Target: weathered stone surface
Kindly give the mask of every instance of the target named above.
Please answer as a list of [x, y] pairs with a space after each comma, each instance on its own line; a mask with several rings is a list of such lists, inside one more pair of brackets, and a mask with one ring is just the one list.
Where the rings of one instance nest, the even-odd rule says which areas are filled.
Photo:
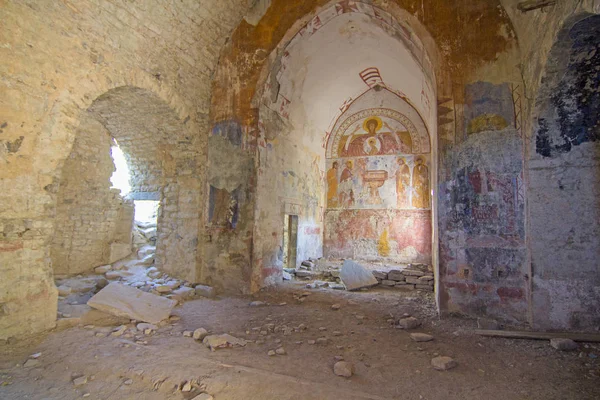
[[347, 290], [357, 290], [362, 288], [366, 288], [374, 286], [378, 284], [377, 279], [373, 276], [372, 272], [354, 261], [350, 260], [345, 260], [340, 273], [340, 277]]
[[214, 400], [214, 397], [206, 393], [203, 393], [193, 398], [192, 400]]
[[434, 369], [441, 371], [449, 370], [454, 368], [458, 365], [456, 361], [450, 357], [444, 356], [440, 356], [433, 358], [431, 361], [431, 365], [432, 365]]
[[101, 311], [107, 312], [114, 315], [124, 317], [156, 324], [163, 320], [168, 318], [172, 309], [176, 303], [175, 301], [158, 296], [130, 287], [115, 282], [110, 284], [95, 295], [88, 301], [88, 305]]
[[206, 329], [202, 328], [197, 328], [193, 333], [192, 337], [196, 340], [203, 340], [207, 335], [208, 337], [208, 332]]
[[403, 275], [407, 276], [420, 277], [426, 275], [426, 273], [422, 271], [414, 269], [406, 269], [402, 271]]
[[86, 384], [88, 380], [87, 376], [83, 376], [73, 379], [73, 385], [76, 387], [82, 386]]
[[399, 270], [392, 270], [388, 272], [388, 274], [387, 279], [397, 281], [404, 281], [406, 276]]
[[68, 296], [71, 292], [71, 288], [65, 285], [59, 285], [61, 286], [57, 286], [58, 294], [60, 296]]
[[338, 376], [349, 378], [350, 377], [354, 374], [354, 366], [352, 363], [345, 361], [339, 361], [334, 364], [334, 374]]
[[550, 341], [550, 345], [554, 348], [558, 350], [565, 351], [572, 351], [577, 350], [578, 346], [576, 342], [570, 339], [566, 338], [552, 338]]
[[388, 273], [383, 271], [373, 271], [373, 276], [377, 279], [384, 280], [388, 279]]
[[413, 341], [418, 342], [428, 342], [434, 340], [434, 337], [430, 335], [422, 333], [411, 333], [410, 336]]
[[382, 280], [381, 283], [381, 285], [386, 286], [394, 286], [396, 285], [396, 281], [390, 280]]
[[398, 327], [402, 329], [413, 329], [419, 326], [420, 322], [417, 318], [413, 317], [406, 317], [408, 318], [403, 318], [398, 321], [398, 323], [397, 327]]
[[428, 285], [416, 284], [415, 287], [415, 289], [423, 290], [428, 291], [434, 291], [434, 287], [432, 285]]
[[131, 247], [131, 243], [120, 243], [116, 242], [110, 244], [110, 253], [108, 263], [111, 264], [115, 262], [123, 259], [129, 256], [132, 251]]
[[214, 288], [210, 286], [204, 285], [196, 285], [195, 287], [195, 291], [196, 295], [209, 298], [213, 298], [216, 296], [216, 292]]
[[99, 266], [95, 268], [94, 267], [94, 272], [101, 275], [104, 274], [112, 269], [112, 266], [110, 265], [102, 265], [104, 266]]
[[209, 348], [213, 351], [229, 347], [241, 347], [245, 346], [247, 342], [243, 339], [240, 339], [228, 334], [223, 334], [219, 335], [214, 335], [206, 336], [203, 340], [204, 345]]
[[183, 299], [188, 299], [193, 297], [196, 293], [195, 289], [190, 287], [183, 286], [171, 292], [175, 295], [179, 296]]

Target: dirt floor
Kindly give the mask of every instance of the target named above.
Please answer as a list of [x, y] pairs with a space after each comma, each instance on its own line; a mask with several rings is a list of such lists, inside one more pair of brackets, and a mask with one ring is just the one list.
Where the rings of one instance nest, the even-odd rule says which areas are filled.
[[[303, 283], [293, 282], [251, 297], [191, 300], [173, 310], [180, 320], [165, 325], [150, 335], [138, 334], [131, 338], [110, 336], [113, 327], [76, 327], [30, 339], [0, 345], [0, 399], [191, 399], [203, 392], [211, 394], [215, 400], [378, 399], [459, 399], [463, 400], [560, 399], [600, 399], [600, 345], [580, 343], [579, 351], [561, 352], [552, 348], [547, 341], [496, 339], [480, 337], [470, 333], [477, 326], [474, 321], [456, 318], [439, 320], [434, 309], [432, 294], [389, 290], [379, 288], [361, 292], [351, 292], [322, 289], [306, 290]], [[226, 333], [251, 341], [244, 347], [222, 349], [212, 352], [200, 342], [183, 335], [183, 331], [201, 328], [217, 334]], [[332, 370], [337, 357], [354, 363], [355, 375], [350, 378], [337, 377]], [[452, 356], [459, 365], [450, 371], [435, 371], [430, 360], [437, 355]], [[394, 321], [406, 314], [416, 317], [423, 323], [419, 328], [408, 331], [395, 328]], [[418, 343], [410, 339], [410, 332], [427, 332], [436, 338], [432, 342]], [[184, 393], [180, 390], [184, 382], [194, 382], [193, 391]], [[283, 346], [286, 355], [268, 356], [268, 352]], [[23, 367], [34, 353], [40, 353], [34, 366]], [[75, 387], [73, 379], [82, 376], [88, 377], [87, 383]], [[308, 344], [321, 337], [327, 338], [326, 344]], [[250, 301], [268, 302], [261, 306], [249, 306]], [[332, 304], [340, 304], [339, 310], [331, 309]]]

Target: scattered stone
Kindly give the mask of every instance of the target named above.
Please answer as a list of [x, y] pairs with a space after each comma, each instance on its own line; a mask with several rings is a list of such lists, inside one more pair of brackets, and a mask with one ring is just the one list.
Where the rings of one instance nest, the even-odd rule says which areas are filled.
[[269, 350], [267, 354], [269, 356], [275, 356], [276, 354], [277, 353], [273, 350]]
[[148, 330], [155, 331], [159, 328], [156, 325], [147, 323], [138, 323], [136, 327], [138, 331], [142, 332], [146, 332]]
[[210, 395], [206, 393], [203, 393], [193, 398], [192, 400], [214, 400], [213, 396]]
[[287, 354], [284, 348], [282, 347], [281, 347], [277, 349], [276, 348], [275, 353], [278, 355], [285, 355]]
[[334, 336], [341, 336], [344, 334], [340, 331], [333, 331], [332, 334]]
[[93, 269], [96, 274], [102, 275], [111, 270], [112, 269], [111, 265], [106, 265], [102, 266], [99, 266]]
[[249, 303], [249, 306], [253, 307], [257, 307], [264, 306], [268, 303], [266, 303], [262, 301], [251, 301], [253, 302]]
[[283, 280], [292, 280], [292, 275], [289, 273], [285, 271], [282, 271], [282, 274]]
[[332, 310], [339, 310], [341, 307], [341, 305], [339, 304], [333, 304], [331, 307]]
[[184, 331], [183, 334], [184, 337], [192, 337], [193, 335], [193, 331]]
[[197, 328], [193, 333], [193, 338], [196, 340], [203, 340], [207, 335], [208, 337], [208, 332], [206, 329], [202, 328]]
[[186, 381], [188, 382], [185, 382], [181, 389], [182, 392], [190, 392], [192, 389], [192, 385], [191, 381]]
[[578, 347], [577, 343], [570, 339], [566, 338], [552, 338], [550, 341], [550, 345], [554, 348], [561, 351], [573, 351], [577, 349]]
[[82, 386], [86, 384], [88, 380], [87, 376], [80, 376], [82, 377], [75, 378], [72, 383], [76, 387]]
[[43, 354], [40, 352], [36, 353], [35, 353], [29, 356], [30, 359], [37, 359]]
[[449, 370], [456, 367], [458, 365], [456, 361], [450, 357], [444, 356], [440, 356], [436, 357], [431, 360], [431, 364], [435, 370], [442, 371]]
[[41, 362], [37, 359], [28, 359], [24, 364], [23, 366], [26, 368], [30, 368], [38, 366], [40, 363]]
[[119, 317], [126, 317], [137, 320], [156, 324], [169, 317], [173, 308], [176, 304], [176, 301], [144, 292], [140, 290], [117, 283], [113, 282], [99, 292], [90, 299], [87, 304], [92, 307]]
[[126, 385], [131, 385], [133, 384], [133, 380], [132, 379], [128, 379], [123, 382]]
[[71, 288], [67, 286], [63, 285], [61, 285], [57, 287], [59, 296], [68, 296], [70, 293], [71, 295]]
[[340, 273], [340, 277], [347, 290], [357, 290], [374, 286], [378, 284], [377, 280], [369, 270], [352, 260], [345, 260]]
[[408, 318], [403, 318], [399, 320], [397, 327], [403, 329], [413, 329], [419, 326], [421, 322], [417, 319], [413, 317], [406, 317]]
[[309, 340], [306, 342], [310, 345], [312, 345], [316, 344], [316, 341], [315, 340]]
[[349, 378], [350, 377], [354, 374], [354, 367], [352, 363], [345, 361], [339, 361], [334, 364], [334, 374], [338, 376]]
[[162, 294], [163, 293], [167, 293], [171, 292], [172, 288], [166, 285], [162, 285], [155, 288], [156, 291]]
[[123, 335], [127, 329], [127, 326], [123, 325], [119, 326], [121, 327], [114, 328], [116, 329], [111, 333], [111, 336], [115, 337], [119, 337]]
[[194, 288], [184, 286], [172, 291], [172, 293], [176, 296], [180, 297], [182, 299], [188, 299], [193, 298], [196, 293]]
[[195, 287], [195, 291], [196, 295], [208, 298], [213, 298], [216, 296], [216, 292], [214, 288], [210, 286], [204, 285], [196, 285]]
[[342, 356], [336, 355], [338, 356], [334, 356], [334, 360], [335, 362], [344, 361], [344, 357]]
[[432, 336], [427, 334], [421, 333], [411, 333], [410, 336], [413, 341], [418, 342], [428, 342], [433, 340], [435, 338]]
[[230, 347], [241, 347], [245, 346], [247, 342], [243, 339], [236, 338], [228, 334], [223, 334], [219, 335], [214, 335], [206, 336], [203, 340], [204, 345], [212, 350], [210, 351], [215, 351], [219, 349]]
[[316, 344], [321, 345], [327, 345], [328, 343], [328, 339], [325, 337], [321, 337], [316, 339]]

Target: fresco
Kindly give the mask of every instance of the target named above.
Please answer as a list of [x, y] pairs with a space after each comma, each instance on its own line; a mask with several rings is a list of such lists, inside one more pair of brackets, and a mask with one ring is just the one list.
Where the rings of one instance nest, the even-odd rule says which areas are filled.
[[350, 158], [327, 159], [327, 208], [362, 209], [429, 209], [431, 204], [428, 155], [408, 155], [404, 154], [395, 156], [377, 156]]
[[472, 134], [487, 131], [495, 131], [502, 130], [515, 125], [515, 107], [513, 93], [509, 84], [505, 83], [497, 85], [487, 82], [480, 81], [465, 86], [465, 117], [467, 133]]
[[430, 154], [418, 154], [415, 149], [429, 149], [429, 138], [417, 133], [412, 123], [406, 118], [398, 118], [399, 113], [389, 109], [367, 109], [353, 114], [341, 123], [339, 127], [329, 140], [328, 151], [332, 157], [326, 159], [327, 208], [325, 222], [324, 252], [326, 257], [361, 258], [366, 259], [382, 257], [394, 259], [400, 262], [431, 262], [431, 215]]

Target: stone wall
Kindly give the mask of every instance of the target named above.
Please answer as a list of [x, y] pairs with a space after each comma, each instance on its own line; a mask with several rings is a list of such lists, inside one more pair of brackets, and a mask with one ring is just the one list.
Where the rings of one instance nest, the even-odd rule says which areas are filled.
[[600, 211], [598, 200], [600, 193], [600, 71], [600, 16], [595, 15], [565, 25], [558, 35], [557, 40], [550, 53], [543, 80], [536, 101], [534, 134], [529, 155], [529, 182], [528, 193], [531, 224], [531, 257], [533, 276], [533, 315], [535, 325], [543, 328], [594, 329], [600, 325], [600, 274], [598, 270], [598, 257], [600, 253], [600, 229], [596, 221], [600, 221]]
[[115, 87], [129, 86], [146, 89], [169, 107], [186, 129], [178, 140], [181, 145], [171, 156], [172, 175], [177, 183], [164, 186], [177, 210], [166, 226], [170, 231], [170, 241], [173, 251], [166, 260], [186, 255], [185, 276], [195, 278], [203, 259], [198, 239], [202, 226], [206, 155], [209, 101], [211, 94], [211, 78], [220, 50], [230, 32], [239, 22], [247, 5], [245, 0], [222, 0], [170, 2], [155, 0], [144, 2], [93, 0], [70, 0], [57, 2], [5, 1], [0, 9], [2, 36], [0, 74], [2, 78], [0, 101], [3, 110], [0, 125], [0, 250], [0, 338], [46, 329], [54, 325], [57, 296], [50, 264], [50, 245], [53, 234], [56, 197], [60, 184], [62, 166], [70, 152], [81, 116], [94, 100]]
[[63, 167], [63, 176], [57, 198], [57, 206], [55, 220], [55, 228], [51, 251], [52, 267], [55, 275], [72, 275], [91, 271], [94, 267], [109, 263], [110, 259], [110, 243], [117, 242], [131, 245], [131, 230], [133, 222], [133, 202], [123, 200], [118, 189], [111, 189], [110, 178], [114, 170], [114, 165], [110, 155], [112, 139], [107, 130], [90, 115], [82, 119], [72, 150]]

